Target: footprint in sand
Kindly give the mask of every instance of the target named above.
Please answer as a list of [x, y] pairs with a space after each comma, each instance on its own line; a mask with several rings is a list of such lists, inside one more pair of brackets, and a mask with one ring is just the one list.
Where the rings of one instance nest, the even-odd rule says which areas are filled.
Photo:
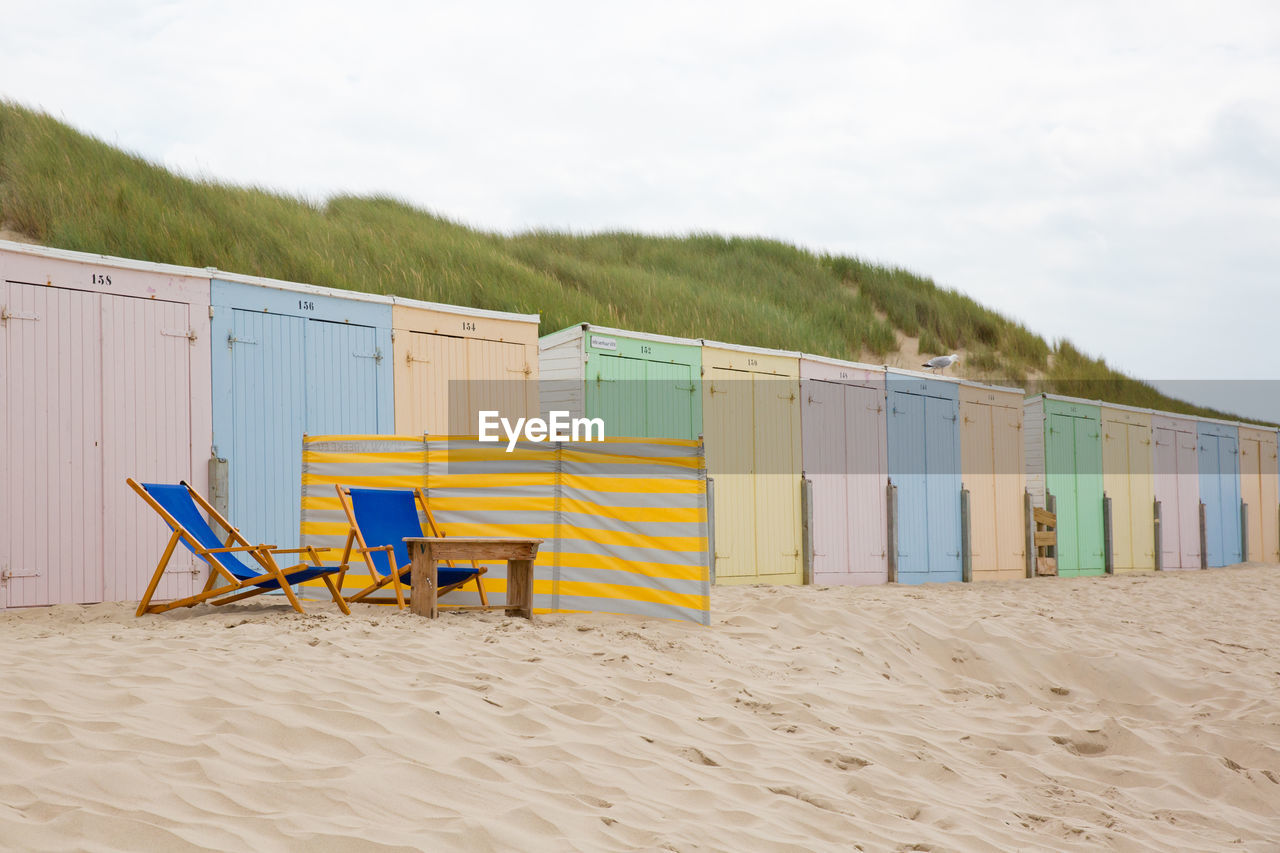
[[1076, 740], [1059, 736], [1052, 736], [1053, 742], [1062, 746], [1075, 755], [1086, 756], [1098, 755], [1107, 751], [1107, 745], [1103, 743], [1081, 740]]
[[870, 766], [871, 762], [854, 756], [842, 755], [838, 755], [828, 760], [828, 763], [833, 764], [838, 770], [845, 771], [852, 769], [857, 770]]

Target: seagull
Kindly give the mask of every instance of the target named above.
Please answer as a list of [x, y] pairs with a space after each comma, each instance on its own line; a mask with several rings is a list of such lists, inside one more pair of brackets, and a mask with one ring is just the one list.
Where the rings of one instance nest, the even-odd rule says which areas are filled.
[[944, 369], [959, 361], [959, 355], [954, 353], [948, 356], [941, 356], [935, 357], [924, 363], [923, 366], [932, 370]]

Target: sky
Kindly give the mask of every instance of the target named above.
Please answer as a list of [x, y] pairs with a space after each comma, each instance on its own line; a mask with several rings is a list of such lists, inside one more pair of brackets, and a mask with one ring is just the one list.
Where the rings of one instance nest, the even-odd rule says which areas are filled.
[[1221, 393], [1243, 414], [1280, 420], [1280, 383], [1177, 384], [1180, 380], [1280, 380], [1280, 361], [1271, 345], [1280, 324], [1280, 8], [1273, 2], [556, 3], [492, 2], [55, 2], [20, 5], [0, 32], [0, 96], [43, 109], [84, 131], [188, 175], [276, 189], [318, 200], [337, 193], [387, 193], [475, 227], [510, 233], [535, 228], [756, 235], [900, 266], [962, 291], [1051, 339], [1062, 337], [1132, 375], [1205, 399]]

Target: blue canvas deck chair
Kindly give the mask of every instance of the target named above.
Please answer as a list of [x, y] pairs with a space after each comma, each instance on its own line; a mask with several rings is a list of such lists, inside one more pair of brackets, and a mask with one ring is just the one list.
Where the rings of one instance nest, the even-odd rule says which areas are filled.
[[[251, 545], [216, 509], [185, 482], [176, 485], [139, 483], [130, 478], [126, 481], [139, 495], [171, 527], [172, 534], [136, 612], [137, 616], [191, 606], [207, 601], [214, 605], [226, 604], [278, 589], [283, 590], [293, 608], [302, 614], [304, 610], [290, 586], [319, 577], [323, 580], [341, 611], [347, 615], [350, 611], [339, 592], [340, 576], [336, 586], [332, 575], [343, 570], [320, 565], [319, 552], [333, 549], [322, 548], [278, 549], [268, 545]], [[154, 605], [150, 601], [179, 541], [210, 566], [209, 576], [202, 592], [192, 596]], [[283, 570], [275, 561], [276, 554], [305, 554], [313, 565], [301, 563]], [[202, 511], [229, 533], [225, 542], [212, 530]], [[252, 559], [251, 565], [240, 559], [241, 554]]]
[[[351, 488], [338, 485], [336, 489], [350, 527], [342, 559], [343, 570], [348, 569], [353, 547], [367, 565], [372, 582], [361, 590], [347, 597], [347, 602], [394, 603], [402, 609], [405, 605], [404, 589], [409, 586], [411, 563], [405, 537], [442, 536], [421, 489], [383, 489]], [[451, 561], [438, 571], [438, 596], [454, 590], [474, 579], [483, 605], [488, 604], [481, 576], [488, 570], [472, 561], [470, 569], [457, 569]], [[394, 596], [371, 597], [388, 586], [392, 588]], [[418, 513], [419, 504], [426, 519], [428, 532], [424, 532]]]

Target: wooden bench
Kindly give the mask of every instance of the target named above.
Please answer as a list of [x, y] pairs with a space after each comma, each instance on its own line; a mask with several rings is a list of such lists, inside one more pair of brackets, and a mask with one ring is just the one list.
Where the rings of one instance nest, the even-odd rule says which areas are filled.
[[412, 561], [411, 570], [410, 610], [431, 619], [439, 616], [437, 564], [442, 561], [482, 561], [505, 560], [507, 564], [507, 580], [506, 603], [502, 605], [445, 605], [451, 609], [482, 610], [504, 609], [508, 615], [521, 615], [531, 619], [533, 606], [533, 565], [541, 539], [471, 537], [405, 537]]

